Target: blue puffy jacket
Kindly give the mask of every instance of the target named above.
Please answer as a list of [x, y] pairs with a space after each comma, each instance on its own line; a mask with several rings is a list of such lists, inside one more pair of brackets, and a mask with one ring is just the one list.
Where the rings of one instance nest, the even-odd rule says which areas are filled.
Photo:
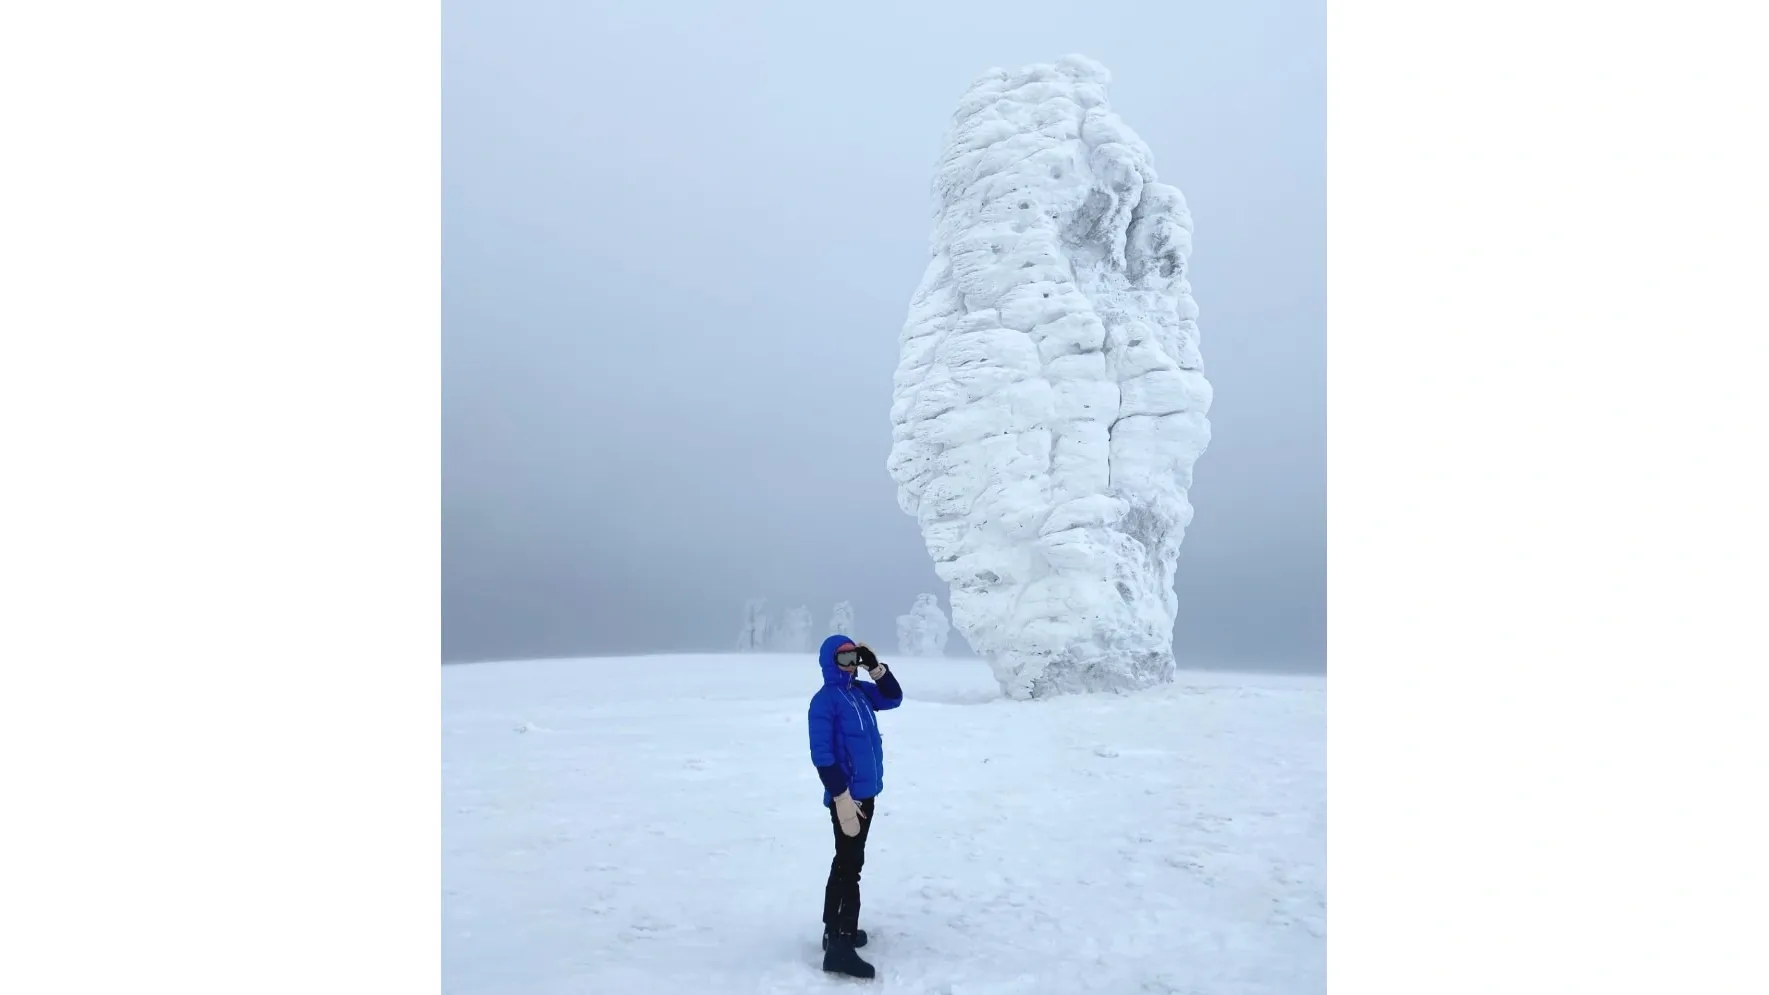
[[824, 685], [810, 700], [808, 726], [811, 757], [825, 786], [824, 806], [832, 805], [833, 796], [847, 789], [856, 800], [876, 797], [883, 789], [883, 750], [876, 712], [897, 708], [902, 702], [902, 690], [894, 674], [888, 670], [877, 685], [859, 681], [835, 665], [836, 648], [853, 640], [839, 633], [826, 638], [818, 652]]

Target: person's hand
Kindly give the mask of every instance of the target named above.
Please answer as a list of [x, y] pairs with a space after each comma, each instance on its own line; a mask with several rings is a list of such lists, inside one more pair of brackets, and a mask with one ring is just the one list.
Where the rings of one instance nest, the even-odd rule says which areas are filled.
[[858, 836], [861, 828], [860, 823], [865, 817], [852, 797], [850, 791], [845, 791], [834, 797], [833, 802], [842, 833], [850, 838]]
[[879, 660], [871, 649], [863, 644], [858, 644], [857, 648], [860, 666], [866, 669], [870, 677], [875, 681], [881, 678], [886, 671], [884, 664]]

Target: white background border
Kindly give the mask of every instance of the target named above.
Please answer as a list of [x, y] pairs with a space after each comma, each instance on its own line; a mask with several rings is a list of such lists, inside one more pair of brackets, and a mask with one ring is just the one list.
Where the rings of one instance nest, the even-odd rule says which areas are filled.
[[439, 10], [431, 3], [11, 3], [0, 24], [0, 439], [7, 479], [0, 486], [0, 811], [0, 991], [22, 995], [166, 990], [234, 995], [429, 992], [439, 990]]
[[1332, 3], [1329, 9], [1329, 989], [1349, 993], [1769, 992], [1764, 975], [1766, 712], [1763, 487], [1765, 333], [1763, 19], [1760, 4]]

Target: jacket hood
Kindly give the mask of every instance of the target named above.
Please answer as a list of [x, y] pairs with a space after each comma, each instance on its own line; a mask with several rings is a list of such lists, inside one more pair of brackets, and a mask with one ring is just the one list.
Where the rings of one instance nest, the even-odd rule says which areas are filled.
[[833, 634], [824, 640], [819, 651], [819, 661], [825, 684], [846, 685], [852, 682], [853, 675], [843, 671], [836, 665], [835, 654], [838, 647], [855, 641], [843, 634]]

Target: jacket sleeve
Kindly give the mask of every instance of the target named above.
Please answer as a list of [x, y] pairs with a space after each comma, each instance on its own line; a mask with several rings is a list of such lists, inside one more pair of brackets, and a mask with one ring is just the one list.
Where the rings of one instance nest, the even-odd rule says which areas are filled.
[[882, 679], [875, 684], [858, 683], [875, 711], [894, 709], [902, 704], [903, 692], [894, 671], [887, 666], [886, 671]]
[[837, 763], [835, 744], [835, 716], [832, 702], [823, 693], [813, 697], [808, 712], [808, 730], [811, 761], [818, 770], [820, 778], [832, 794], [839, 794], [848, 787]]
[[818, 775], [824, 786], [832, 797], [842, 795], [849, 787], [845, 777], [838, 766], [834, 765], [816, 767]]

